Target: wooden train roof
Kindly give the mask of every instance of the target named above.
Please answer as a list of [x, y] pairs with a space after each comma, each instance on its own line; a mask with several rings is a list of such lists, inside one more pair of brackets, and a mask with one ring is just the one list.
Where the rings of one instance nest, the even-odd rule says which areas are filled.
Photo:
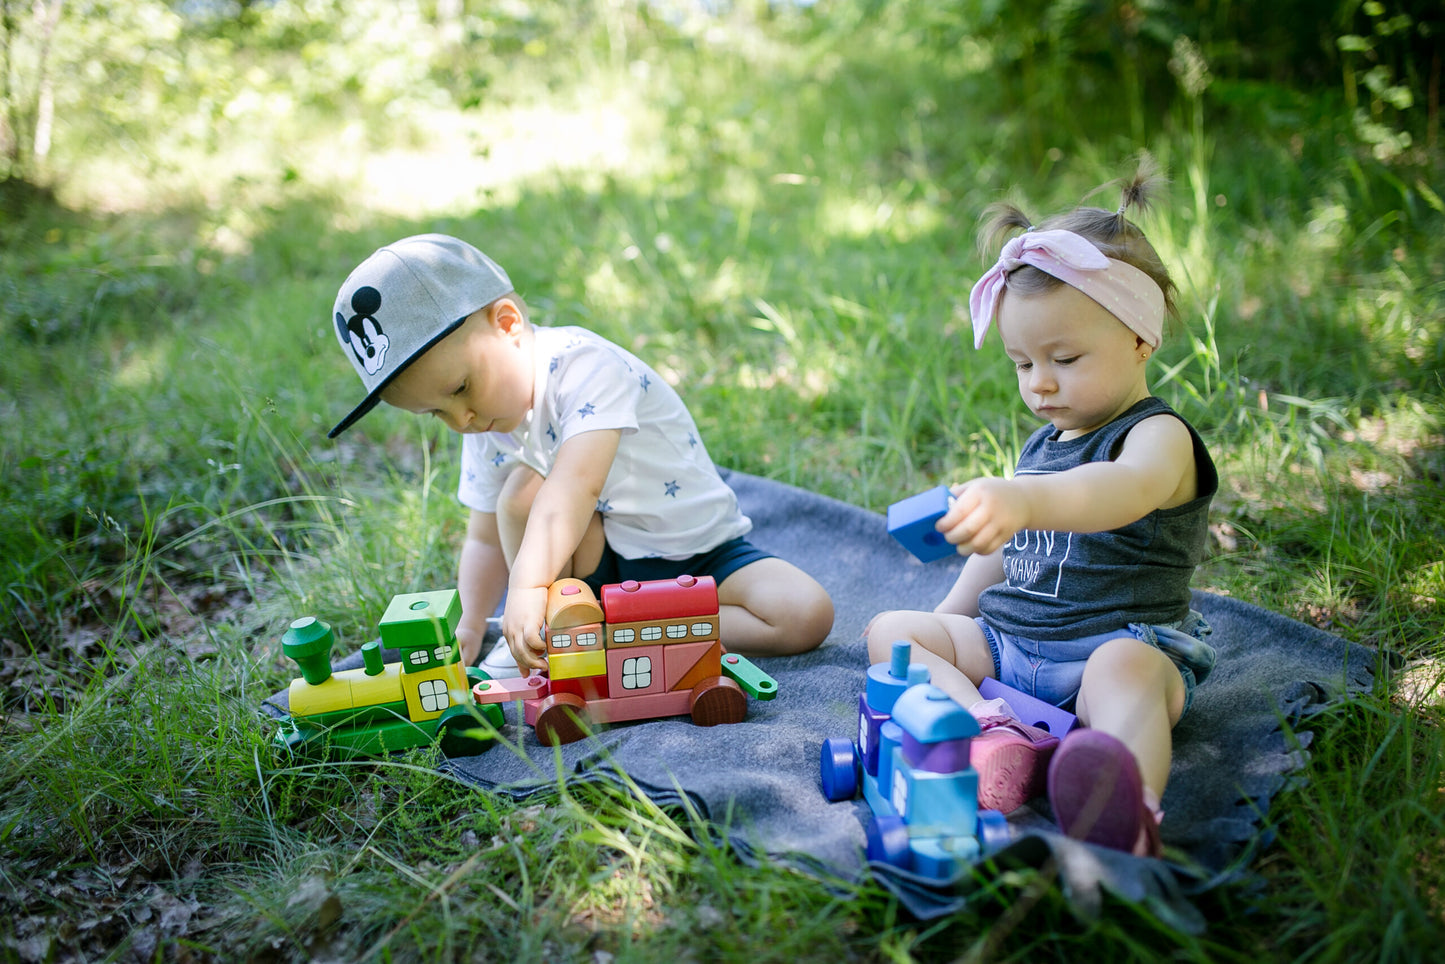
[[603, 610], [609, 624], [678, 619], [718, 614], [719, 606], [715, 580], [710, 576], [696, 577], [689, 575], [680, 575], [674, 579], [652, 580], [641, 582], [630, 580], [617, 584], [604, 585], [601, 590]]

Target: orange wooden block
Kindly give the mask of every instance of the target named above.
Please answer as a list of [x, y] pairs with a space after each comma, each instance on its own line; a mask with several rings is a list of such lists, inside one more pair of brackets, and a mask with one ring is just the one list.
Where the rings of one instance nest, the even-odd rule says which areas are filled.
[[721, 645], [717, 642], [700, 642], [665, 646], [663, 654], [665, 685], [668, 691], [691, 688], [704, 680], [721, 675]]

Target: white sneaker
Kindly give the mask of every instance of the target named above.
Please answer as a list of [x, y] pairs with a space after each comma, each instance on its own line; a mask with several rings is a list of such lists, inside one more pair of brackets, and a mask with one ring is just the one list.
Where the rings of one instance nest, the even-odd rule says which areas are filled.
[[500, 679], [518, 677], [522, 675], [505, 639], [500, 639], [479, 665], [486, 672], [494, 679]]

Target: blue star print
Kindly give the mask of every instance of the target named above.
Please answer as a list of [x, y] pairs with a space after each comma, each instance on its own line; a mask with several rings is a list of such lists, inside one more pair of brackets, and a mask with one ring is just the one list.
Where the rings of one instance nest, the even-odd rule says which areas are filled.
[[557, 440], [557, 435], [554, 426], [549, 423], [546, 430], [546, 433], [550, 441], [555, 443]]
[[640, 383], [645, 393], [650, 387], [650, 380], [647, 374], [645, 373], [640, 376]]
[[690, 447], [696, 447], [699, 443], [697, 438], [693, 433], [689, 432], [688, 437], [688, 443]]
[[494, 455], [491, 461], [494, 466], [499, 467], [506, 462], [506, 457], [504, 453], [499, 452]]
[[671, 497], [675, 498], [680, 487], [676, 481], [664, 482], [665, 494]]
[[549, 368], [549, 373], [556, 371], [560, 363], [560, 358], [557, 356], [553, 356], [550, 361]]
[[605, 513], [611, 511], [610, 501], [603, 499], [598, 499], [596, 505], [596, 511], [599, 513]]
[[595, 413], [595, 407], [591, 402], [585, 404], [577, 410], [579, 415], [584, 418]]

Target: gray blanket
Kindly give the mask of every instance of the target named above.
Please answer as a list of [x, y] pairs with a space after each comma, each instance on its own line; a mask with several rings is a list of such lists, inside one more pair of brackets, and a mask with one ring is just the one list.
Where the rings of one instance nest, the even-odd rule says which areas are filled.
[[[952, 583], [962, 560], [920, 564], [888, 535], [881, 515], [779, 483], [736, 472], [727, 475], [754, 527], [752, 541], [811, 572], [832, 594], [837, 613], [833, 632], [821, 648], [801, 656], [759, 660], [759, 665], [779, 681], [779, 693], [771, 702], [750, 701], [748, 718], [741, 724], [703, 729], [682, 718], [619, 725], [560, 750], [565, 777], [574, 780], [633, 781], [660, 805], [688, 803], [744, 861], [783, 861], [825, 879], [851, 881], [872, 872], [914, 916], [925, 919], [956, 911], [968, 897], [968, 878], [945, 888], [887, 866], [867, 864], [863, 854], [868, 807], [862, 801], [829, 803], [819, 788], [819, 752], [824, 738], [853, 736], [867, 659], [860, 631], [878, 610], [932, 607]], [[1009, 818], [1016, 840], [981, 871], [1003, 864], [1053, 865], [1068, 899], [1084, 914], [1096, 910], [1103, 890], [1147, 905], [1176, 928], [1198, 932], [1204, 924], [1190, 897], [1246, 873], [1251, 856], [1264, 842], [1260, 819], [1287, 780], [1300, 778], [1311, 736], [1299, 724], [1332, 702], [1371, 687], [1374, 652], [1233, 598], [1196, 592], [1194, 605], [1212, 623], [1219, 664], [1197, 691], [1193, 709], [1175, 730], [1175, 753], [1161, 830], [1171, 860], [1140, 859], [1060, 837], [1046, 816], [1025, 806]], [[461, 780], [520, 799], [556, 787], [554, 749], [540, 745], [509, 707], [506, 734], [523, 752], [501, 747], [447, 764]], [[284, 706], [284, 692], [268, 703]]]

